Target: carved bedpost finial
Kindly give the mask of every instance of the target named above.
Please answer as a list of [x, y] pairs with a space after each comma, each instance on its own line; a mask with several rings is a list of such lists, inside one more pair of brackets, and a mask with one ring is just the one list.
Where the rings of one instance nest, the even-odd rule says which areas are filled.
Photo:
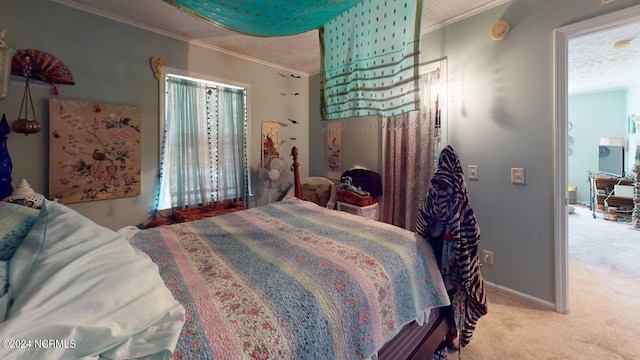
[[302, 199], [302, 193], [300, 183], [299, 168], [298, 155], [298, 151], [297, 147], [293, 146], [291, 153], [293, 158], [293, 163], [292, 165], [294, 169], [294, 196], [299, 199]]
[[152, 70], [153, 70], [155, 78], [158, 80], [161, 80], [161, 70], [165, 63], [164, 59], [156, 57], [152, 57], [150, 61]]

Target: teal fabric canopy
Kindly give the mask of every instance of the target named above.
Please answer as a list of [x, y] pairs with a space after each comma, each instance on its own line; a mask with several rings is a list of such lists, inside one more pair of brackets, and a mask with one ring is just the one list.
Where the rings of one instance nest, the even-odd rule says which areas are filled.
[[323, 120], [338, 120], [352, 117], [369, 116], [390, 117], [418, 109], [420, 105], [419, 71], [421, 42], [421, 21], [423, 0], [163, 0], [173, 6], [213, 24], [248, 35], [269, 37], [293, 35], [319, 29], [321, 53], [321, 111]]
[[298, 34], [317, 29], [362, 0], [253, 0], [226, 0], [222, 1], [210, 0], [163, 0], [166, 2], [184, 11], [216, 25], [248, 35], [261, 36], [284, 36]]

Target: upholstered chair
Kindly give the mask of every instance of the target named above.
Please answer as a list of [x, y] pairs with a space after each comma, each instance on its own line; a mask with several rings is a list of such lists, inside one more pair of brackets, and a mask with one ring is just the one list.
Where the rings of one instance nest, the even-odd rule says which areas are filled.
[[[337, 199], [336, 184], [331, 180], [324, 177], [307, 177], [300, 180], [301, 184], [302, 200], [313, 202], [319, 205], [330, 209], [334, 209], [336, 204]], [[293, 198], [294, 196], [294, 188], [293, 185], [282, 199]]]

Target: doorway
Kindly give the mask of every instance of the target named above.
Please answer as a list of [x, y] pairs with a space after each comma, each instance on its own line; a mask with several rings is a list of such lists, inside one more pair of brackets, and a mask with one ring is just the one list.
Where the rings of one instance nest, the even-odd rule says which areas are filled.
[[555, 269], [556, 311], [562, 313], [568, 313], [569, 309], [568, 288], [568, 264], [569, 260], [568, 243], [568, 213], [567, 209], [568, 201], [568, 105], [568, 67], [569, 39], [633, 22], [640, 21], [640, 4], [615, 12], [556, 29], [555, 34], [555, 136], [554, 144], [555, 144], [554, 208], [555, 224]]

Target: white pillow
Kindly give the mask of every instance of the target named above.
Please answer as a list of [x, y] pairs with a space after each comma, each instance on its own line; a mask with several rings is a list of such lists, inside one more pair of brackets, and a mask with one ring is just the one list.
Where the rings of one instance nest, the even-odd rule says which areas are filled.
[[125, 226], [116, 231], [118, 232], [117, 233], [123, 236], [127, 241], [131, 241], [132, 238], [140, 229], [134, 226]]
[[4, 321], [6, 313], [10, 300], [11, 296], [11, 293], [10, 288], [4, 295], [0, 296], [0, 321]]
[[8, 261], [0, 260], [0, 322], [4, 321], [6, 313], [11, 296], [9, 290], [8, 267], [9, 263]]
[[[184, 322], [184, 309], [172, 296], [159, 274], [157, 266], [145, 254], [139, 253], [119, 234], [97, 225], [69, 208], [55, 202], [45, 201], [34, 225], [11, 259], [9, 267], [9, 282], [12, 298], [4, 323], [0, 323], [0, 339], [32, 339], [31, 348], [13, 349], [0, 348], [0, 358], [78, 358], [99, 356], [112, 359], [126, 359], [152, 356], [158, 358], [168, 357], [174, 349]], [[35, 340], [54, 340], [56, 346], [38, 349]]]

